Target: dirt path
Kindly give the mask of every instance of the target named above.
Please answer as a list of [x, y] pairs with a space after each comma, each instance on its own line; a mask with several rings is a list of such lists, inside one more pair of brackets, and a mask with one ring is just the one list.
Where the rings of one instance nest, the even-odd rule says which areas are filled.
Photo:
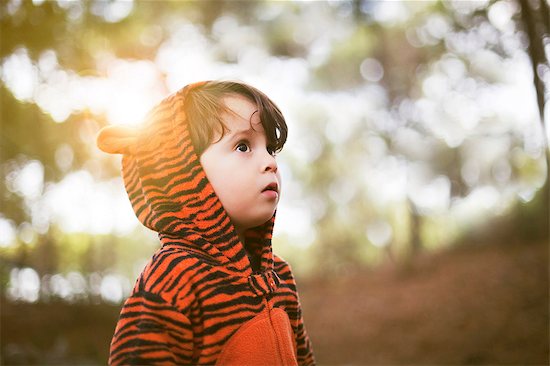
[[[336, 277], [329, 281], [298, 281], [307, 327], [313, 342], [319, 365], [442, 365], [474, 364], [491, 365], [548, 365], [549, 320], [548, 307], [548, 247], [542, 243], [538, 245], [529, 244], [458, 248], [449, 252], [417, 258], [407, 271], [386, 267], [345, 277]], [[1, 304], [0, 364], [17, 365], [105, 364], [110, 341], [119, 311], [119, 306], [54, 303], [43, 304], [6, 303]]]
[[457, 248], [449, 252], [417, 258], [408, 270], [399, 270], [390, 267], [371, 272], [325, 281], [300, 282], [300, 290], [306, 323], [314, 345], [318, 363], [334, 365], [350, 364], [359, 365], [439, 365], [468, 364], [549, 365], [549, 337], [548, 248], [546, 242], [537, 245], [531, 244]]

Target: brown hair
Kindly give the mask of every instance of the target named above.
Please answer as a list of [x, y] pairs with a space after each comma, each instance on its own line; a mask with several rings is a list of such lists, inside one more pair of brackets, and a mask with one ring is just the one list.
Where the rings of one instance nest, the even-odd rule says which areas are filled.
[[284, 118], [278, 107], [261, 91], [247, 84], [231, 81], [209, 81], [193, 87], [187, 94], [184, 104], [192, 142], [196, 153], [200, 156], [213, 141], [214, 134], [219, 131], [223, 137], [227, 129], [222, 119], [222, 112], [230, 112], [223, 102], [223, 98], [233, 95], [243, 96], [257, 106], [260, 120], [266, 135], [268, 146], [273, 152], [279, 152], [286, 142], [288, 129]]

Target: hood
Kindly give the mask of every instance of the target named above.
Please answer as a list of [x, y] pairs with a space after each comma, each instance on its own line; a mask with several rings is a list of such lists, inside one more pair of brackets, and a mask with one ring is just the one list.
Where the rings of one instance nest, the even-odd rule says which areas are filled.
[[[186, 95], [194, 88], [206, 83], [202, 82], [189, 85], [161, 101], [148, 115], [144, 124], [138, 128], [110, 126], [103, 129], [98, 136], [98, 146], [105, 152], [122, 154], [122, 173], [127, 193], [136, 216], [143, 225], [157, 232], [163, 245], [172, 245], [191, 246], [207, 253], [226, 268], [247, 276], [253, 274], [245, 248], [245, 244], [241, 242], [235, 228], [208, 180], [193, 146], [183, 105]], [[271, 245], [272, 232], [275, 218], [275, 214], [268, 222], [245, 232], [246, 249], [261, 257], [261, 272], [269, 271], [274, 267]]]

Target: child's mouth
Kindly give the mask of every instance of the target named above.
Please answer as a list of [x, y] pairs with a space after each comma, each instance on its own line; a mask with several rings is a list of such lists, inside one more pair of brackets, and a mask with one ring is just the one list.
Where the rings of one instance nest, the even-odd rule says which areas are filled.
[[264, 188], [262, 192], [272, 191], [276, 193], [278, 193], [278, 187], [277, 183], [270, 183], [269, 185]]
[[262, 191], [262, 194], [264, 194], [269, 197], [276, 198], [278, 197], [278, 184], [276, 183], [271, 183], [265, 187]]

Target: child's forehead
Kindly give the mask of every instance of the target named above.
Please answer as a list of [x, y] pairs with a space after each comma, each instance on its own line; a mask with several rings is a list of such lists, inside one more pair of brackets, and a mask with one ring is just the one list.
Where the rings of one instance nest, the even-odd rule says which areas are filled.
[[236, 115], [248, 121], [249, 121], [254, 114], [257, 114], [258, 110], [257, 106], [253, 102], [246, 98], [242, 96], [236, 95], [230, 95], [225, 97], [224, 97], [222, 101], [225, 107], [231, 112], [230, 114]]
[[245, 132], [251, 130], [263, 130], [257, 106], [249, 100], [244, 97], [238, 96], [228, 96], [223, 99], [224, 105], [228, 109], [221, 114], [222, 120], [226, 128], [232, 133]]

